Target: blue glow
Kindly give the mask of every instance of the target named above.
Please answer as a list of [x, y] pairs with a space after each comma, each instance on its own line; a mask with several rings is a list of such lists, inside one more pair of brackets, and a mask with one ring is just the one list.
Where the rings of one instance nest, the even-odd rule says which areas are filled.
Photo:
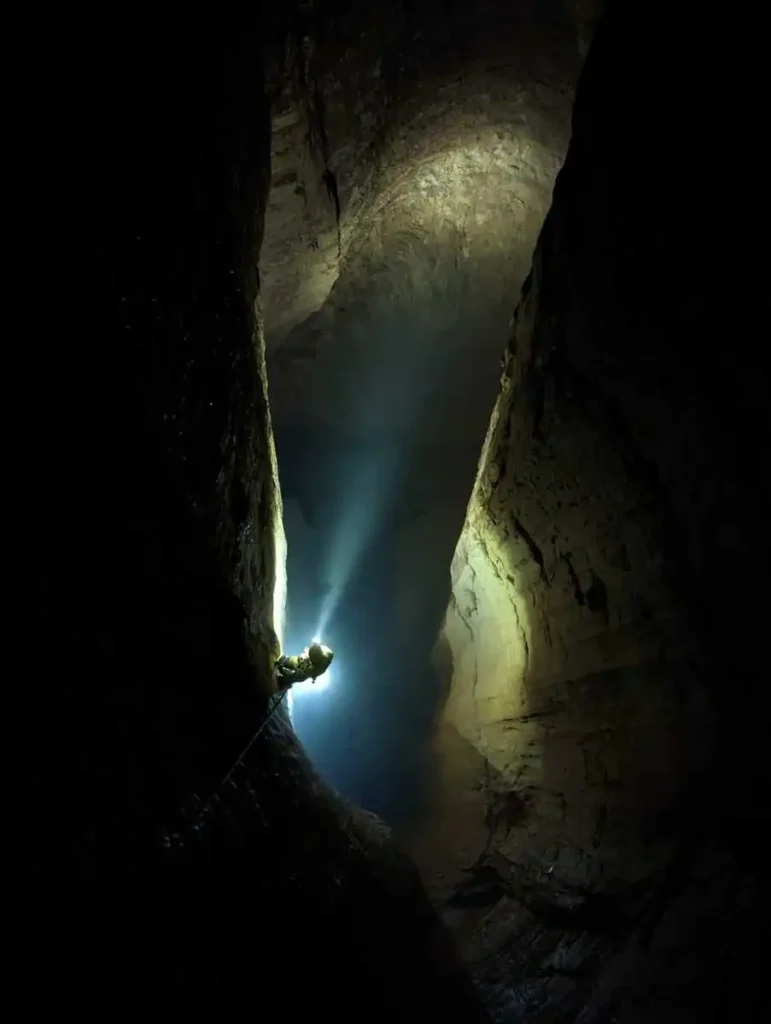
[[[324, 551], [325, 563], [324, 575], [328, 588], [319, 616], [317, 631], [321, 636], [325, 635], [366, 549], [373, 543], [392, 500], [401, 452], [394, 448], [389, 451], [380, 452], [377, 460], [362, 460], [354, 467], [350, 478], [340, 482], [340, 490], [346, 499], [341, 504], [333, 535], [327, 539]], [[355, 494], [355, 500], [351, 500], [350, 493]]]
[[[293, 711], [298, 698], [302, 702], [306, 700], [312, 701], [328, 691], [335, 678], [335, 666], [331, 666], [314, 681], [310, 680], [296, 683], [290, 688], [287, 699], [287, 704], [290, 714], [290, 720], [294, 721], [293, 716]], [[289, 640], [285, 649], [289, 653], [299, 652], [312, 643], [327, 644], [334, 650], [334, 646], [328, 642], [329, 638], [320, 630], [316, 631], [309, 640], [307, 632], [303, 631], [302, 626], [297, 626], [292, 622], [289, 632]]]
[[315, 682], [309, 680], [294, 684], [292, 689], [296, 695], [304, 695], [310, 693], [316, 694], [325, 690], [331, 685], [333, 669], [329, 668], [325, 673], [317, 678]]

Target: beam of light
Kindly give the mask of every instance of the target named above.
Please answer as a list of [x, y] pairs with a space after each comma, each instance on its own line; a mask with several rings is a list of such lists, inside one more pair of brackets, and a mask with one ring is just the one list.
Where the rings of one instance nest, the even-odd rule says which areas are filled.
[[[336, 472], [337, 467], [326, 470], [319, 483], [326, 496], [337, 495], [338, 508], [332, 541], [318, 556], [328, 589], [319, 614], [317, 631], [324, 635], [360, 563], [381, 530], [395, 491], [400, 487], [400, 465], [409, 459], [409, 438], [419, 433], [418, 418], [442, 389], [437, 385], [460, 371], [447, 344], [479, 282], [468, 268], [525, 231], [526, 210], [538, 208], [541, 182], [557, 172], [559, 157], [522, 130], [480, 129], [476, 122], [473, 131], [458, 126], [454, 117], [426, 150], [421, 148], [397, 167], [385, 167], [374, 191], [375, 200], [361, 208], [347, 230], [350, 245], [356, 233], [370, 262], [366, 285], [355, 279], [337, 281], [326, 301], [327, 320], [338, 341], [324, 348], [323, 361], [314, 365], [315, 382], [305, 395], [306, 413], [322, 422], [340, 408], [360, 437], [389, 435], [394, 441], [392, 448], [370, 448], [369, 457]], [[351, 296], [367, 307], [366, 321], [337, 316], [338, 292], [343, 314]], [[503, 349], [505, 328], [493, 343]], [[510, 282], [502, 279], [502, 294], [510, 294]], [[471, 331], [462, 330], [465, 348]], [[509, 197], [502, 209], [501, 195]]]
[[[366, 279], [338, 281], [327, 299], [327, 329], [338, 342], [324, 347], [322, 362], [315, 363], [313, 386], [304, 392], [305, 414], [313, 421], [339, 423], [340, 410], [360, 439], [372, 438], [363, 456], [314, 467], [313, 488], [335, 507], [331, 538], [313, 558], [327, 586], [314, 631], [325, 636], [356, 573], [382, 530], [402, 484], [403, 469], [411, 460], [410, 444], [426, 433], [424, 419], [438, 420], [431, 407], [448, 408], [445, 394], [452, 379], [464, 379], [462, 357], [475, 335], [468, 319], [470, 296], [482, 302], [484, 281], [501, 279], [502, 296], [512, 291], [506, 274], [487, 274], [485, 259], [497, 266], [512, 237], [528, 236], [527, 213], [548, 202], [548, 189], [541, 184], [556, 174], [560, 156], [521, 131], [476, 130], [472, 133], [449, 127], [440, 147], [406, 162], [395, 173], [385, 172], [374, 202], [357, 213], [357, 231], [369, 261]], [[352, 299], [367, 311], [365, 318], [344, 316]], [[496, 356], [506, 341], [504, 329], [490, 333]], [[501, 195], [510, 197], [502, 209]], [[477, 379], [469, 375], [468, 388]]]
[[384, 515], [390, 504], [398, 477], [398, 465], [402, 453], [393, 449], [378, 457], [360, 464], [343, 489], [344, 505], [337, 520], [334, 536], [325, 553], [326, 561], [325, 577], [328, 589], [320, 611], [315, 631], [317, 635], [324, 636], [341, 599], [366, 550], [382, 527]]

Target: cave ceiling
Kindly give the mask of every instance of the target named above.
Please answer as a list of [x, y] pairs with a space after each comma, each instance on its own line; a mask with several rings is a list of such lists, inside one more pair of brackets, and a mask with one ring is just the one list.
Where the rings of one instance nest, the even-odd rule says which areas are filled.
[[[573, 91], [596, 4], [487, 0], [474, 4], [424, 0], [411, 4], [302, 4], [295, 26], [273, 55], [267, 80], [272, 106], [272, 178], [260, 262], [262, 311], [269, 356], [273, 361], [274, 411], [280, 420], [308, 402], [305, 378], [319, 351], [332, 340], [348, 347], [344, 358], [356, 360], [350, 325], [381, 317], [434, 317], [425, 298], [477, 295], [479, 309], [492, 310], [503, 301], [509, 316], [524, 278], [568, 140]], [[459, 310], [445, 300], [443, 319], [458, 320]], [[362, 345], [373, 332], [362, 328]]]

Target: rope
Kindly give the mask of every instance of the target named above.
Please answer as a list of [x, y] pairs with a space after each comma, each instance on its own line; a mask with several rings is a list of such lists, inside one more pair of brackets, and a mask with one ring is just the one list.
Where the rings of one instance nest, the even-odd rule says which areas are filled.
[[200, 823], [209, 810], [211, 810], [221, 791], [226, 784], [231, 781], [233, 774], [241, 764], [256, 741], [262, 733], [278, 709], [284, 698], [289, 691], [289, 687], [286, 687], [273, 702], [268, 713], [246, 746], [239, 755], [215, 789], [207, 803], [195, 813], [195, 822], [189, 828], [196, 830], [200, 827]]
[[247, 745], [233, 764], [228, 772], [223, 778], [217, 789], [222, 788], [229, 781], [237, 767], [241, 764], [243, 760], [257, 739], [270, 721], [286, 695], [289, 691], [289, 686], [278, 695], [278, 699], [274, 700], [273, 705], [271, 709]]

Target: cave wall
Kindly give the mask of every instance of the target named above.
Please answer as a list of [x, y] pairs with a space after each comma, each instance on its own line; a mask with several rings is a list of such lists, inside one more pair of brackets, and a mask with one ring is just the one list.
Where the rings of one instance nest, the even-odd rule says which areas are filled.
[[[420, 242], [446, 247], [448, 227], [468, 236], [457, 248], [475, 249], [480, 263], [486, 253], [499, 263], [504, 258], [500, 237], [523, 234], [522, 245], [506, 248], [518, 288], [527, 267], [529, 248], [548, 204], [548, 193], [563, 150], [565, 117], [579, 63], [572, 9], [559, 2], [538, 5], [525, 0], [512, 4], [489, 0], [475, 6], [426, 0], [416, 4], [364, 5], [335, 0], [304, 5], [293, 20], [287, 48], [271, 54], [268, 79], [273, 111], [273, 181], [266, 217], [264, 250], [265, 318], [268, 346], [280, 345], [294, 329], [321, 307], [339, 278], [345, 278], [338, 304], [353, 311], [352, 277], [360, 305], [369, 301], [364, 292], [374, 273], [392, 275], [409, 292], [424, 270]], [[345, 327], [329, 321], [329, 311], [304, 334], [318, 351]], [[478, 203], [481, 185], [498, 202]], [[506, 179], [508, 188], [496, 188], [490, 178]]]
[[[328, 634], [339, 648], [336, 679], [345, 693], [348, 664], [373, 664], [377, 679], [364, 694], [349, 686], [351, 732], [370, 753], [338, 752], [320, 741], [315, 753], [344, 789], [361, 759], [371, 763], [366, 799], [375, 799], [382, 762], [408, 761], [430, 724], [438, 691], [428, 658], [448, 594], [447, 566], [455, 546], [498, 384], [498, 362], [511, 314], [511, 298], [524, 279], [567, 144], [572, 93], [580, 63], [575, 31], [563, 5], [487, 2], [473, 6], [424, 0], [419, 4], [371, 5], [321, 3], [299, 30], [274, 107], [274, 171], [264, 244], [268, 363], [284, 494], [321, 525], [310, 557], [296, 559], [290, 615], [299, 634], [316, 631], [325, 588], [343, 593]], [[299, 203], [309, 218], [323, 208], [329, 231], [315, 230], [291, 213]], [[334, 728], [332, 700], [309, 729]], [[322, 179], [335, 182], [339, 237], [332, 230], [334, 206]], [[305, 258], [333, 267], [316, 279]], [[317, 312], [306, 316], [313, 282]], [[406, 671], [391, 671], [396, 650]], [[348, 775], [338, 765], [342, 759], [357, 765]], [[303, 279], [298, 287], [287, 283], [294, 273]]]
[[[656, 20], [618, 3], [598, 30], [579, 84], [570, 145], [503, 358], [501, 386], [452, 567], [452, 596], [435, 654], [449, 690], [435, 739], [443, 769], [434, 814], [417, 855], [481, 976], [486, 970], [503, 1020], [548, 1005], [557, 1013], [584, 1008], [583, 1019], [677, 1019], [684, 1008], [723, 1020], [759, 993], [751, 976], [737, 995], [757, 875], [746, 837], [767, 815], [763, 742], [753, 711], [764, 687], [763, 602], [752, 577], [768, 559], [768, 484], [748, 439], [769, 436], [765, 357], [755, 341], [765, 287], [754, 242], [768, 227], [767, 190], [756, 162], [741, 160], [741, 196], [717, 210], [709, 142], [718, 115], [736, 138], [751, 138], [765, 88], [749, 21], [718, 23], [684, 7]], [[641, 890], [653, 891], [666, 876], [675, 910], [656, 910], [634, 955], [635, 980], [618, 968], [629, 990], [610, 996], [611, 984], [587, 1004], [580, 977], [597, 969], [597, 933], [614, 934], [613, 913], [632, 933]], [[689, 874], [735, 930], [723, 944], [699, 934], [700, 898], [684, 881]], [[590, 917], [550, 918], [545, 907], [592, 908]], [[735, 61], [731, 75], [715, 76], [710, 53]]]
[[15, 928], [26, 1006], [41, 1009], [55, 991], [58, 1005], [96, 1020], [116, 1010], [231, 1014], [286, 998], [290, 1017], [333, 1010], [338, 1019], [410, 1019], [460, 1006], [464, 1020], [486, 1018], [411, 864], [396, 851], [384, 826], [342, 801], [318, 778], [281, 711], [273, 717], [225, 788], [220, 781], [266, 716], [275, 650], [275, 581], [280, 572], [281, 525], [259, 318], [257, 262], [269, 176], [269, 119], [259, 55], [265, 42], [265, 21], [224, 8], [204, 20], [164, 18], [139, 6], [128, 23], [95, 47], [91, 15], [51, 14], [44, 37], [25, 24], [30, 61], [43, 85], [28, 134], [45, 143], [37, 165], [57, 172], [58, 202], [43, 201], [55, 264], [26, 267], [40, 320], [34, 327], [34, 393], [27, 410], [35, 426], [24, 449], [34, 472], [26, 507], [41, 543], [31, 553], [33, 643], [27, 647], [29, 708], [22, 718], [27, 755], [22, 788], [26, 820], [20, 843], [32, 875]]
[[[79, 828], [67, 806], [91, 791], [101, 814], [106, 793], [141, 817], [167, 808], [187, 788], [223, 771], [269, 686], [276, 548], [282, 530], [263, 369], [262, 338], [255, 310], [262, 211], [259, 197], [267, 191], [269, 139], [261, 75], [225, 22], [215, 24], [210, 37], [191, 24], [171, 58], [167, 27], [145, 40], [139, 27], [66, 69], [50, 43], [39, 58], [47, 76], [60, 74], [62, 84], [42, 113], [51, 152], [59, 153], [62, 200], [50, 214], [60, 264], [47, 285], [46, 300], [64, 325], [61, 345], [41, 338], [40, 413], [49, 442], [41, 505], [60, 538], [38, 573], [40, 614], [47, 626], [45, 723], [48, 751], [42, 775], [58, 760], [61, 788], [51, 799], [53, 820], [70, 822], [60, 840]], [[131, 49], [145, 56], [140, 74]]]

